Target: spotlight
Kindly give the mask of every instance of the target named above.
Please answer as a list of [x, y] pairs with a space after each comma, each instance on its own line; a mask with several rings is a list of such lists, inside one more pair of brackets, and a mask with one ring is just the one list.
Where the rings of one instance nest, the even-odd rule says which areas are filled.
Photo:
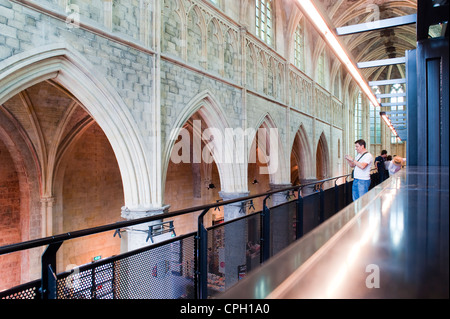
[[214, 189], [215, 187], [216, 186], [212, 183], [210, 183], [207, 188], [208, 189]]

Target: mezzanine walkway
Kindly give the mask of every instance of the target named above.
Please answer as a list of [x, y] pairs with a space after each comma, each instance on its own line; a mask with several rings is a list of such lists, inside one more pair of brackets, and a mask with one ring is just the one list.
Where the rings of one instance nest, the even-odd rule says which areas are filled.
[[[449, 298], [449, 167], [406, 167], [395, 175], [373, 189], [359, 200], [355, 201], [298, 241], [294, 243], [270, 260], [259, 269], [222, 295], [221, 298], [366, 298]], [[345, 222], [344, 228], [338, 226]]]

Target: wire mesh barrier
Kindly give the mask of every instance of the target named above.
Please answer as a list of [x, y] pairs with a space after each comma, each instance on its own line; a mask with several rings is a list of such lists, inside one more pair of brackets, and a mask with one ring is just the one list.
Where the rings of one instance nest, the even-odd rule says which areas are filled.
[[[280, 190], [166, 214], [165, 218], [191, 213], [201, 210], [203, 211], [198, 217], [198, 231], [177, 237], [118, 255], [90, 263], [56, 275], [56, 252], [65, 240], [86, 236], [101, 232], [115, 230], [128, 226], [160, 219], [160, 216], [143, 218], [137, 221], [128, 221], [8, 246], [0, 247], [0, 255], [41, 246], [48, 245], [42, 257], [42, 279], [38, 280], [0, 292], [0, 299], [182, 299], [197, 299], [210, 298], [232, 286], [266, 261], [327, 219], [351, 202], [351, 181], [325, 190], [320, 187], [322, 181], [316, 181], [318, 187], [310, 195], [302, 196], [301, 190], [303, 186], [296, 186]], [[265, 195], [262, 211], [252, 213], [244, 212], [242, 217], [205, 228], [203, 217], [213, 208], [239, 203], [244, 203]], [[285, 202], [269, 208], [266, 201], [271, 196], [280, 193], [287, 194]], [[336, 180], [347, 175], [333, 178]]]
[[0, 299], [39, 299], [40, 295], [39, 291], [41, 286], [41, 280], [34, 280], [36, 281], [29, 282], [25, 284], [17, 286], [8, 290], [1, 292], [0, 293]]
[[295, 200], [279, 205], [270, 209], [270, 257], [274, 256], [274, 255], [282, 250], [297, 239], [297, 226], [299, 226], [297, 222], [297, 208], [298, 202]]
[[167, 299], [194, 298], [194, 233], [180, 239], [176, 238], [172, 239], [157, 247], [150, 246], [132, 254], [125, 254], [102, 262], [86, 266], [58, 276], [57, 285], [57, 299]]
[[223, 292], [245, 276], [251, 269], [257, 267], [260, 263], [260, 219], [261, 212], [257, 212], [235, 221], [217, 225], [207, 229], [208, 243], [207, 247], [208, 251], [207, 263], [207, 296], [211, 297], [219, 292]]

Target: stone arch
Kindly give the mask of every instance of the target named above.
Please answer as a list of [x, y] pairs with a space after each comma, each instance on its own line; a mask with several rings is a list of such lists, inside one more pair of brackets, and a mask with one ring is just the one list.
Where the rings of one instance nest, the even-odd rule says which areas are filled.
[[257, 91], [266, 93], [267, 83], [267, 58], [266, 54], [263, 50], [259, 50], [257, 54], [257, 57], [256, 62], [257, 60], [256, 69], [256, 78], [255, 87]]
[[136, 126], [127, 106], [117, 92], [106, 80], [96, 76], [96, 72], [93, 66], [83, 57], [68, 48], [63, 44], [51, 44], [18, 54], [5, 60], [0, 63], [0, 104], [25, 89], [37, 83], [50, 79], [67, 89], [85, 107], [87, 111], [97, 122], [107, 137], [114, 151], [120, 169], [124, 191], [125, 206], [129, 209], [139, 209], [153, 207], [154, 203], [158, 204], [153, 181], [150, 177], [150, 170], [151, 164], [144, 155], [143, 143], [137, 131]]
[[203, 67], [205, 66], [206, 54], [206, 48], [207, 28], [201, 9], [197, 5], [193, 5], [187, 12], [186, 29], [186, 39], [187, 61]]
[[316, 150], [316, 178], [320, 180], [320, 179], [324, 179], [328, 177], [330, 177], [330, 160], [328, 144], [324, 133], [322, 132], [319, 139]]
[[224, 66], [224, 75], [232, 79], [236, 79], [239, 72], [239, 67], [238, 54], [239, 50], [238, 45], [239, 42], [235, 32], [230, 28], [224, 34], [223, 62]]
[[315, 173], [313, 169], [314, 165], [313, 156], [311, 150], [311, 145], [309, 141], [308, 136], [304, 127], [302, 123], [297, 132], [296, 132], [292, 147], [291, 158], [291, 183], [294, 184], [298, 181], [300, 184], [306, 181], [313, 179]]
[[223, 68], [223, 49], [224, 37], [219, 23], [216, 18], [212, 18], [209, 22], [207, 26], [207, 35], [206, 54], [208, 65], [208, 70], [214, 71], [218, 73], [222, 72]]
[[211, 129], [212, 133], [217, 132], [222, 138], [209, 141], [207, 147], [219, 150], [219, 152], [213, 152], [213, 158], [219, 171], [221, 188], [223, 192], [231, 192], [242, 191], [243, 183], [242, 185], [243, 175], [238, 165], [235, 165], [234, 155], [235, 151], [233, 139], [229, 139], [225, 138], [226, 130], [230, 128], [228, 121], [222, 108], [209, 91], [205, 90], [193, 98], [185, 107], [175, 122], [165, 146], [165, 151], [163, 154], [163, 175], [162, 182], [166, 180], [168, 166], [175, 143], [184, 125], [194, 114], [198, 114], [201, 119], [206, 123], [205, 127]]
[[[303, 29], [303, 33], [304, 39], [305, 40], [306, 33], [304, 29], [306, 17], [305, 19], [304, 16], [303, 12], [294, 11], [290, 14], [292, 14], [292, 18], [289, 20], [289, 24], [287, 28], [288, 39], [290, 39], [287, 44], [287, 51], [289, 55], [289, 56], [288, 60], [293, 64], [294, 64], [294, 60], [295, 40], [295, 35], [297, 28], [297, 27], [300, 23]], [[305, 57], [306, 59], [306, 52], [304, 52]]]
[[[259, 156], [259, 158], [264, 157], [265, 163], [270, 163], [265, 173], [269, 174], [269, 180], [270, 184], [286, 184], [289, 180], [289, 173], [286, 167], [286, 159], [284, 149], [284, 145], [282, 141], [278, 127], [270, 114], [266, 112], [260, 119], [254, 129], [253, 136], [248, 140], [253, 142], [249, 150], [248, 159], [248, 163], [256, 162], [256, 157]], [[269, 134], [259, 134], [259, 129], [263, 129], [261, 131]], [[257, 150], [261, 152], [261, 156], [257, 154]], [[276, 142], [275, 148], [272, 142]], [[261, 140], [262, 138], [266, 140]]]
[[[186, 31], [184, 27], [183, 27], [186, 23], [186, 16], [183, 4], [178, 0], [164, 0], [161, 21], [161, 35], [161, 47], [164, 52], [169, 54], [173, 54], [182, 58], [185, 58], [185, 49], [182, 44], [184, 39], [186, 39]], [[172, 28], [170, 33], [165, 32], [165, 28]], [[168, 36], [172, 33], [176, 34], [173, 36]], [[169, 43], [172, 42], [172, 45]]]
[[246, 62], [245, 60], [246, 66], [245, 68], [246, 72], [246, 79], [247, 83], [246, 83], [248, 87], [253, 89], [257, 88], [257, 78], [258, 62], [258, 58], [257, 51], [255, 47], [251, 42], [247, 42], [246, 47]]
[[[1, 230], [0, 238], [3, 245], [12, 244], [39, 238], [44, 236], [40, 211], [40, 186], [38, 180], [39, 171], [36, 156], [30, 148], [29, 142], [10, 120], [12, 120], [0, 114], [0, 188], [3, 181], [2, 174], [9, 174], [8, 187], [3, 188], [7, 193], [3, 193], [3, 199], [8, 202], [0, 204]], [[6, 271], [0, 275], [0, 290], [29, 281], [39, 276], [39, 258], [41, 249], [24, 250], [21, 254], [9, 254], [0, 257], [0, 267]], [[12, 177], [18, 184], [18, 193], [15, 189], [10, 190]], [[10, 159], [10, 165], [5, 165], [5, 157]], [[2, 108], [0, 103], [0, 113]], [[12, 210], [11, 205], [15, 206]], [[6, 216], [2, 214], [6, 212]]]

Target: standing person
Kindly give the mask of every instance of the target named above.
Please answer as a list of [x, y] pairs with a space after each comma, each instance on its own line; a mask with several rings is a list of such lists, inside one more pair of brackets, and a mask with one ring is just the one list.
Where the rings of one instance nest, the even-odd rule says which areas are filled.
[[392, 156], [390, 155], [388, 155], [384, 164], [385, 164], [385, 179], [389, 178], [390, 174], [389, 176], [389, 167], [392, 160]]
[[377, 169], [379, 177], [379, 183], [382, 183], [387, 177], [385, 165], [385, 161], [387, 156], [387, 152], [386, 150], [382, 150], [380, 155], [375, 158], [375, 166]]
[[354, 160], [350, 155], [346, 155], [345, 158], [350, 166], [350, 167], [354, 168], [354, 179], [352, 189], [352, 197], [354, 201], [363, 195], [368, 192], [371, 183], [370, 176], [371, 164], [373, 161], [373, 156], [367, 151], [366, 146], [366, 142], [362, 139], [360, 139], [355, 142], [355, 149], [358, 154]]

